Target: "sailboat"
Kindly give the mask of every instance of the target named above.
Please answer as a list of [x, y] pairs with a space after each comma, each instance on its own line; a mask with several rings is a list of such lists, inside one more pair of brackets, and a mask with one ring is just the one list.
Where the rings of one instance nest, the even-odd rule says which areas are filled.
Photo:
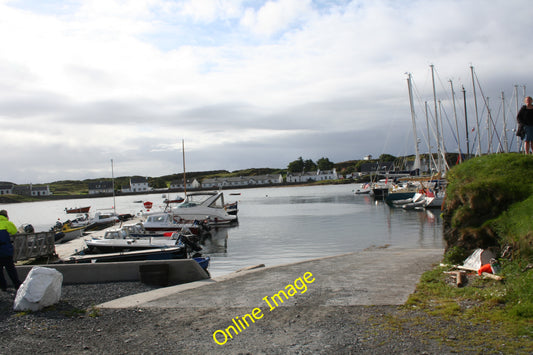
[[[420, 152], [419, 152], [416, 122], [416, 116], [413, 101], [411, 74], [407, 73], [407, 78], [410, 108], [415, 146], [415, 161], [413, 166], [413, 170], [417, 176], [400, 179], [403, 184], [410, 187], [407, 191], [395, 194], [390, 191], [385, 201], [391, 206], [403, 207], [407, 209], [416, 208], [441, 207], [444, 197], [444, 191], [445, 181], [441, 179], [445, 176], [447, 164], [445, 158], [443, 139], [439, 127], [439, 121], [435, 88], [433, 65], [431, 65], [434, 104], [437, 147], [436, 175], [420, 176]], [[428, 123], [428, 141], [429, 139], [429, 121]], [[426, 120], [427, 118], [427, 102], [426, 104]], [[432, 156], [431, 149], [428, 155]], [[427, 147], [430, 149], [429, 142]]]

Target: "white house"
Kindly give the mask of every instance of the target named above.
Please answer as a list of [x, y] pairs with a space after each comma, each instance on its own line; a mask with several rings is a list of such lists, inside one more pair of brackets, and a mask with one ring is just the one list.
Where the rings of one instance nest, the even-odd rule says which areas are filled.
[[49, 188], [49, 185], [45, 185], [47, 186], [31, 186], [31, 195], [34, 196], [48, 196], [52, 195], [52, 194]]
[[113, 183], [110, 181], [102, 181], [94, 183], [89, 183], [88, 187], [88, 191], [89, 195], [96, 194], [113, 193]]
[[[197, 179], [187, 179], [186, 182], [186, 188], [191, 190], [200, 188], [201, 185]], [[175, 180], [170, 183], [170, 189], [178, 189], [183, 190], [184, 186], [183, 179], [179, 180]]]
[[34, 186], [31, 184], [27, 185], [13, 185], [12, 188], [11, 193], [14, 194], [28, 196], [47, 196], [52, 195], [48, 185], [44, 186]]
[[152, 191], [152, 188], [149, 186], [147, 178], [143, 177], [134, 177], [130, 178], [130, 186], [131, 192], [143, 192]]
[[0, 195], [8, 194], [12, 194], [13, 192], [13, 184], [3, 184], [1, 185], [0, 186]]
[[143, 192], [154, 191], [152, 190], [154, 189], [149, 186], [148, 179], [144, 177], [132, 177], [131, 179], [130, 177], [129, 185], [125, 185], [121, 187], [121, 191], [126, 193], [133, 192]]

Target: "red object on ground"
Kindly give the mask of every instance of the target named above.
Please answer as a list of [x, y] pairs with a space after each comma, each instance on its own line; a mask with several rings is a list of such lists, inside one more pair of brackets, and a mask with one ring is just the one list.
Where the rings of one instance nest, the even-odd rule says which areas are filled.
[[478, 275], [480, 275], [484, 272], [491, 273], [492, 275], [492, 268], [490, 264], [491, 263], [483, 265], [482, 265], [480, 269], [478, 271]]

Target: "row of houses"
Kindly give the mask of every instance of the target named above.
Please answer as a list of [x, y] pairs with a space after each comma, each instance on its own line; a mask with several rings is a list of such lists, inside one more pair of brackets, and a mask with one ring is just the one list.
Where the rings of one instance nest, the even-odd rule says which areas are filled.
[[[200, 181], [196, 179], [187, 179], [184, 184], [183, 179], [172, 181], [169, 187], [170, 190], [183, 190], [185, 187], [188, 191], [202, 188], [207, 189], [236, 188], [241, 187], [260, 186], [282, 184], [284, 180], [281, 174], [274, 175], [269, 174], [265, 175], [216, 178], [207, 178]], [[336, 180], [338, 176], [335, 169], [328, 171], [322, 171], [306, 172], [295, 174], [287, 174], [286, 183], [299, 183], [328, 180]], [[121, 187], [121, 192], [126, 193], [132, 193], [155, 191], [149, 186], [148, 179], [143, 177], [130, 178], [130, 184]], [[106, 194], [114, 192], [112, 182], [107, 181], [103, 181], [89, 184], [89, 194]]]
[[52, 195], [48, 185], [44, 186], [33, 186], [32, 184], [26, 185], [2, 184], [0, 187], [0, 195], [11, 194], [21, 195], [26, 196], [47, 196]]
[[[182, 190], [185, 188], [188, 190], [203, 189], [213, 189], [247, 187], [273, 185], [288, 183], [303, 183], [330, 180], [336, 180], [343, 177], [338, 175], [336, 169], [324, 171], [319, 170], [315, 171], [296, 173], [287, 173], [285, 180], [281, 174], [272, 174], [253, 176], [225, 177], [209, 178], [199, 181], [196, 179], [187, 179], [184, 184], [183, 179], [172, 181], [169, 187], [170, 190]], [[48, 186], [16, 185], [7, 183], [0, 185], [0, 195], [5, 194], [15, 194], [31, 196], [47, 196], [52, 194]], [[345, 177], [347, 178], [353, 178], [371, 173], [386, 173], [398, 168], [391, 162], [382, 162], [380, 163], [370, 162], [361, 165], [361, 171]], [[144, 177], [132, 177], [128, 185], [120, 186], [120, 191], [124, 193], [141, 193], [155, 191], [149, 184], [148, 179]], [[109, 181], [98, 181], [100, 182], [89, 183], [88, 190], [89, 195], [108, 194], [113, 193], [113, 182]]]

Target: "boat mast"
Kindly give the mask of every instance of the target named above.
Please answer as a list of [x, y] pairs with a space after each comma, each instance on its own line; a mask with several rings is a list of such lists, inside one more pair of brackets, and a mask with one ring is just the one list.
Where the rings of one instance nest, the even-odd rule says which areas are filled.
[[474, 69], [472, 65], [471, 67], [470, 65], [473, 88], [474, 103], [475, 107], [476, 121], [476, 127], [477, 133], [476, 131], [477, 141], [478, 148], [477, 146], [476, 156], [477, 156], [481, 155], [481, 146], [480, 137], [479, 120], [478, 109], [476, 93], [475, 86], [474, 73]]
[[488, 143], [487, 150], [487, 154], [492, 154], [492, 145], [491, 126], [491, 120], [489, 104], [489, 97], [486, 97], [487, 117], [487, 145]]
[[458, 124], [456, 106], [455, 99], [455, 95], [454, 91], [453, 84], [452, 80], [449, 80], [451, 88], [452, 96], [453, 106], [455, 121], [457, 137], [458, 149], [459, 157], [459, 161], [463, 162], [462, 161], [462, 157], [460, 141]]
[[113, 210], [116, 215], [116, 210], [115, 193], [114, 178], [114, 174], [113, 159], [111, 159], [111, 163], [112, 177], [112, 183], [113, 201]]
[[[518, 85], [515, 85], [515, 93], [516, 107], [516, 111], [518, 115], [518, 113], [520, 108], [519, 104], [518, 93]], [[519, 139], [517, 137], [517, 151], [520, 152], [521, 148], [521, 143]], [[516, 125], [514, 126], [517, 128], [518, 128]]]
[[507, 133], [506, 121], [505, 112], [505, 103], [504, 94], [503, 90], [501, 94], [502, 102], [503, 122], [504, 142], [504, 152], [507, 153], [508, 153], [509, 149]]
[[186, 177], [185, 160], [184, 144], [184, 140], [182, 138], [182, 150], [183, 168], [183, 175], [184, 189], [184, 193], [185, 197], [187, 196], [186, 185]]
[[415, 144], [415, 162], [413, 168], [414, 171], [418, 170], [418, 176], [420, 173], [420, 156], [418, 144], [418, 140], [416, 126], [416, 122], [415, 113], [413, 105], [412, 89], [411, 78], [411, 74], [407, 72], [408, 76], [407, 80], [408, 86], [409, 98], [410, 106], [412, 121], [413, 129], [413, 133]]
[[427, 142], [428, 148], [427, 167], [428, 171], [431, 175], [431, 161], [433, 161], [433, 157], [431, 149], [430, 140], [430, 130], [428, 116], [428, 104], [426, 100], [425, 103], [425, 113], [427, 132]]
[[466, 92], [464, 86], [462, 86], [463, 98], [464, 105], [465, 123], [466, 138], [467, 154], [467, 160], [470, 156], [469, 137], [468, 121], [467, 116], [467, 111], [466, 96]]
[[440, 138], [439, 122], [437, 106], [436, 93], [434, 75], [434, 65], [430, 65], [431, 69], [432, 78], [433, 92], [434, 103], [435, 121], [436, 125], [437, 145], [437, 169], [438, 173], [442, 173], [442, 167], [441, 146], [440, 142], [441, 136]]

